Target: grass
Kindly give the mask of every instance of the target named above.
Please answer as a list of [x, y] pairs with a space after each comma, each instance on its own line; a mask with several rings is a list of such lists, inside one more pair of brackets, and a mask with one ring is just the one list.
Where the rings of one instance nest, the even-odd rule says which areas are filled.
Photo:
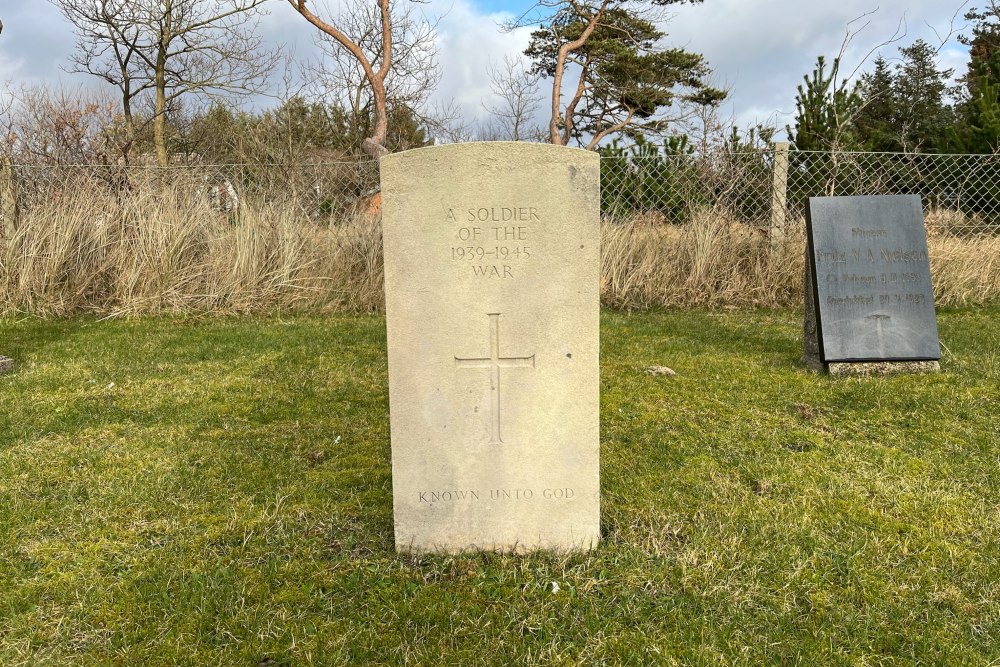
[[[1000, 310], [943, 310], [939, 319], [946, 355], [940, 376], [837, 380], [801, 373], [799, 315], [789, 311], [604, 313], [602, 327], [602, 461], [603, 543], [591, 554], [404, 556], [393, 553], [384, 324], [378, 316], [299, 317], [288, 319], [0, 320], [1, 351], [19, 360], [18, 372], [0, 379], [0, 665], [311, 665], [356, 664], [1000, 665]], [[657, 363], [677, 370], [675, 378], [648, 376], [643, 369]]]
[[199, 189], [205, 185], [178, 180], [169, 184], [145, 183], [129, 196], [116, 196], [105, 187], [85, 180], [66, 186], [72, 196], [60, 196], [30, 209], [9, 234], [0, 229], [0, 315], [24, 314], [62, 317], [79, 314], [119, 317], [124, 315], [189, 313], [222, 315], [303, 311], [376, 312], [384, 302], [382, 287], [381, 229], [373, 217], [354, 213], [339, 225], [312, 219], [293, 201], [249, 201], [236, 213], [224, 214], [213, 208]]
[[[133, 173], [134, 191], [118, 192], [74, 169], [51, 185], [47, 195], [24, 207], [17, 225], [0, 224], [0, 315], [121, 317], [141, 315], [204, 314], [220, 315], [289, 313], [380, 312], [384, 305], [381, 227], [377, 218], [355, 206], [320, 218], [291, 180], [273, 197], [244, 198], [237, 212], [219, 213], [204, 194], [205, 182], [194, 174], [172, 173], [169, 180], [140, 169]], [[793, 307], [801, 303], [805, 240], [803, 218], [792, 219], [782, 238], [774, 238], [720, 210], [696, 209], [685, 224], [668, 224], [647, 214], [602, 224], [602, 304], [622, 311], [674, 307], [721, 308]], [[936, 303], [943, 306], [1000, 305], [1000, 237], [981, 235], [960, 236], [967, 221], [961, 214], [938, 210], [925, 216]]]

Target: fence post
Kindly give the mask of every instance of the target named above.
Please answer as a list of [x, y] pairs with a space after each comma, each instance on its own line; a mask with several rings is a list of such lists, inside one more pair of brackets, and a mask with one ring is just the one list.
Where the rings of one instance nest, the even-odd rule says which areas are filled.
[[19, 212], [18, 207], [18, 193], [16, 172], [12, 161], [8, 158], [0, 158], [0, 238], [10, 238], [17, 228]]
[[[16, 175], [12, 161], [8, 158], [0, 158], [0, 242], [12, 236], [17, 226], [18, 207], [17, 202], [17, 190]], [[0, 376], [14, 370], [14, 360], [0, 354]]]
[[771, 210], [769, 236], [774, 246], [780, 245], [785, 229], [787, 209], [787, 187], [789, 160], [789, 142], [780, 142], [773, 145], [774, 157]]

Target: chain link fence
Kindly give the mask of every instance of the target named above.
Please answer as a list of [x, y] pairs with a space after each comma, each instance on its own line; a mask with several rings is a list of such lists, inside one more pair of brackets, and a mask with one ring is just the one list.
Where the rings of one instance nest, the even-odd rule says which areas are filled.
[[707, 209], [731, 216], [752, 226], [767, 227], [770, 223], [774, 177], [774, 151], [762, 151], [754, 153], [718, 153], [706, 156], [682, 155], [604, 156], [601, 161], [602, 213], [604, 217], [615, 221], [642, 220], [652, 223], [681, 224], [688, 222], [696, 211]]
[[952, 235], [961, 238], [1000, 234], [1000, 155], [946, 155], [844, 152], [839, 153], [789, 151], [781, 145], [773, 149], [741, 153], [718, 152], [712, 155], [613, 156], [602, 159], [602, 209], [605, 216], [616, 220], [635, 219], [682, 225], [699, 209], [709, 209], [764, 231], [802, 225], [807, 198], [818, 196], [845, 196], [917, 194], [922, 198], [929, 233]]
[[[345, 161], [316, 164], [131, 166], [17, 165], [0, 162], [0, 312], [137, 314], [169, 311], [212, 312], [252, 312], [278, 309], [378, 311], [383, 305], [379, 173], [375, 161]], [[953, 305], [1000, 302], [1000, 158], [990, 155], [922, 155], [790, 152], [782, 145], [764, 150], [703, 155], [625, 154], [602, 156], [602, 299], [606, 305], [628, 309], [658, 306], [794, 306], [801, 303], [805, 205], [810, 196], [916, 194], [924, 201], [937, 303]]]
[[148, 166], [82, 165], [0, 165], [0, 222], [12, 227], [15, 218], [33, 210], [64, 203], [66, 199], [94, 195], [125, 200], [138, 195], [164, 191], [164, 187], [208, 204], [219, 213], [236, 214], [241, 207], [265, 204], [290, 206], [303, 220], [321, 224], [335, 224], [351, 219], [357, 212], [378, 207], [379, 175], [377, 161], [343, 161], [317, 164], [223, 165], [192, 164], [163, 167]]
[[[695, 211], [709, 210], [763, 231], [803, 225], [806, 199], [816, 196], [917, 194], [922, 198], [930, 232], [965, 237], [1000, 234], [1000, 155], [930, 155], [926, 154], [798, 152], [779, 145], [773, 149], [736, 153], [720, 151], [707, 155], [604, 156], [601, 161], [602, 212], [607, 220], [679, 225], [687, 222]], [[9, 227], [15, 214], [85, 192], [103, 191], [120, 197], [165, 184], [205, 198], [220, 211], [228, 213], [255, 202], [288, 203], [306, 219], [321, 224], [338, 224], [360, 210], [378, 210], [379, 179], [376, 161], [345, 161], [317, 164], [144, 166], [0, 165], [0, 217]]]

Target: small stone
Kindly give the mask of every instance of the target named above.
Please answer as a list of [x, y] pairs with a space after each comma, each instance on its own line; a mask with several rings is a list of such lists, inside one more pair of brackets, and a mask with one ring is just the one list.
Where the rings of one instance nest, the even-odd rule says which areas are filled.
[[8, 357], [0, 356], [0, 375], [6, 374], [12, 372], [15, 366], [14, 360]]
[[677, 373], [669, 367], [661, 366], [651, 366], [646, 369], [646, 373], [655, 376], [662, 376], [673, 377], [677, 376]]

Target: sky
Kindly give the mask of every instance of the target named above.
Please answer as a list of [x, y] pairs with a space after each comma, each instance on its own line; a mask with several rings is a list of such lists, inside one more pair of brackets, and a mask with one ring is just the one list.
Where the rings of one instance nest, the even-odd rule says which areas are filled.
[[[672, 6], [665, 28], [667, 44], [703, 54], [714, 71], [713, 82], [731, 91], [720, 114], [744, 128], [760, 121], [782, 127], [793, 118], [796, 87], [812, 69], [818, 55], [837, 56], [848, 33], [855, 33], [844, 53], [845, 72], [871, 67], [871, 51], [881, 45], [881, 52], [889, 61], [898, 56], [898, 48], [921, 38], [941, 48], [940, 64], [961, 74], [967, 60], [967, 50], [954, 38], [967, 31], [962, 15], [976, 0], [880, 0], [761, 0], [705, 0], [704, 4]], [[427, 0], [422, 11], [439, 19], [438, 34], [443, 76], [434, 98], [441, 103], [454, 102], [469, 121], [484, 120], [491, 92], [487, 70], [507, 56], [519, 56], [529, 41], [530, 28], [504, 32], [499, 25], [531, 7], [529, 0]], [[48, 0], [0, 0], [0, 18], [5, 26], [0, 38], [0, 82], [13, 86], [42, 83], [68, 87], [99, 85], [89, 76], [64, 72], [75, 41], [72, 28]], [[282, 0], [273, 0], [261, 27], [266, 42], [293, 52], [296, 62], [318, 58], [313, 29]], [[311, 0], [318, 14], [336, 7], [336, 0]], [[904, 33], [897, 43], [886, 44], [899, 30]]]

